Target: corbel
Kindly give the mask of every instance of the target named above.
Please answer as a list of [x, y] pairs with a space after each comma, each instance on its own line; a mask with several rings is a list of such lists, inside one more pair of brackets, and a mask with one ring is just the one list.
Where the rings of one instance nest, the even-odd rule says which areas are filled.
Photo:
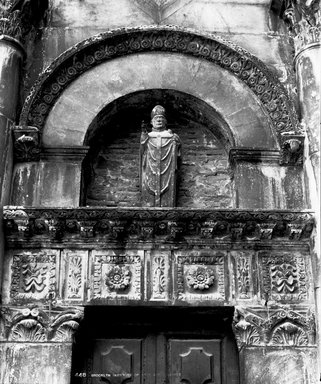
[[22, 126], [16, 126], [13, 130], [13, 138], [14, 158], [16, 162], [30, 162], [39, 161], [40, 157], [40, 141], [39, 132], [38, 128], [29, 126], [24, 127]]
[[303, 134], [297, 133], [291, 133], [285, 132], [280, 135], [281, 143], [281, 152], [280, 165], [303, 165], [304, 143], [305, 138]]

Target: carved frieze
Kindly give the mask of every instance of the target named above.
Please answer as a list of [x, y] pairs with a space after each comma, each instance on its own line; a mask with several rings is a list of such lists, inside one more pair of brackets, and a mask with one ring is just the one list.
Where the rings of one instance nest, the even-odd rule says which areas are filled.
[[65, 300], [72, 301], [81, 301], [84, 299], [85, 279], [87, 269], [88, 259], [88, 252], [80, 250], [74, 251], [69, 251], [67, 250], [62, 252], [63, 268], [63, 277], [65, 290], [64, 291], [63, 296]]
[[316, 332], [314, 315], [309, 309], [298, 312], [289, 309], [277, 308], [269, 309], [236, 307], [233, 323], [233, 328], [239, 350], [245, 346], [262, 346], [266, 345], [277, 346], [296, 346], [298, 347], [310, 345], [315, 345], [315, 332]]
[[291, 302], [296, 301], [304, 301], [308, 300], [308, 286], [309, 282], [307, 274], [308, 274], [308, 268], [306, 256], [295, 253], [288, 254], [284, 253], [280, 254], [276, 253], [261, 253], [260, 256], [262, 272], [262, 291], [268, 300], [275, 301], [287, 301]]
[[58, 258], [58, 251], [52, 250], [43, 250], [39, 252], [14, 252], [12, 257], [11, 274], [10, 297], [12, 301], [24, 301], [47, 300], [51, 297], [55, 297], [57, 289], [57, 280], [56, 273]]
[[298, 121], [293, 104], [289, 98], [286, 91], [282, 85], [264, 64], [243, 49], [217, 36], [196, 34], [192, 31], [172, 27], [157, 26], [153, 27], [147, 27], [109, 31], [84, 41], [63, 54], [55, 61], [51, 65], [35, 84], [26, 100], [21, 116], [20, 125], [29, 125], [38, 127], [41, 132], [46, 119], [50, 111], [66, 87], [87, 70], [106, 61], [129, 54], [134, 54], [146, 52], [174, 52], [201, 58], [222, 67], [247, 85], [258, 98], [262, 106], [270, 118], [275, 131], [278, 134], [282, 132], [297, 131]]
[[142, 298], [141, 289], [142, 260], [142, 253], [129, 252], [126, 254], [116, 255], [112, 252], [102, 252], [94, 251], [93, 260], [93, 266], [94, 272], [92, 277], [93, 281], [92, 291], [92, 299], [114, 299], [139, 300]]
[[1, 316], [0, 320], [2, 327], [1, 339], [5, 340], [23, 342], [71, 342], [75, 333], [78, 328], [79, 324], [83, 317], [83, 308], [57, 308], [53, 309], [46, 307], [39, 308], [34, 306], [29, 308], [6, 307], [2, 307], [0, 311]]
[[107, 208], [100, 209], [90, 208], [67, 209], [41, 208], [27, 208], [23, 209], [9, 206], [4, 208], [5, 229], [7, 244], [11, 246], [16, 244], [38, 242], [40, 237], [42, 242], [60, 241], [69, 244], [83, 242], [100, 242], [116, 243], [124, 241], [133, 242], [142, 241], [168, 243], [187, 241], [208, 244], [225, 242], [240, 246], [249, 247], [251, 242], [255, 243], [259, 240], [284, 243], [293, 241], [308, 242], [314, 226], [314, 219], [312, 213], [307, 212], [226, 210], [166, 209], [159, 210], [155, 209]]
[[212, 251], [210, 255], [191, 255], [187, 256], [177, 253], [176, 259], [177, 264], [176, 281], [177, 297], [181, 300], [196, 300], [200, 301], [209, 300], [217, 300], [221, 301], [225, 300], [225, 288], [224, 263], [226, 254], [222, 252], [217, 252], [214, 256]]

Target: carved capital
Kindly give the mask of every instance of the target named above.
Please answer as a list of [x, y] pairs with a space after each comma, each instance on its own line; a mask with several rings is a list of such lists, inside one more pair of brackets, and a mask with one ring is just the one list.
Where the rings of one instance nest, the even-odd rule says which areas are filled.
[[0, 35], [3, 35], [11, 37], [17, 40], [21, 40], [22, 36], [22, 27], [21, 14], [19, 10], [13, 11], [11, 11], [9, 7], [9, 9], [3, 9], [1, 5], [0, 6]]
[[254, 308], [236, 307], [232, 326], [239, 349], [248, 346], [291, 346], [298, 347], [311, 345], [315, 345], [315, 332], [316, 332], [314, 315], [309, 309], [298, 312], [289, 309], [279, 308], [272, 309], [260, 308]]
[[319, 0], [305, 1], [307, 0], [285, 0], [285, 10], [283, 14], [283, 18], [289, 27], [294, 40], [295, 50], [297, 54], [311, 44], [320, 43], [320, 25], [321, 27], [320, 19], [321, 15], [320, 8], [320, 4]]
[[293, 134], [287, 133], [281, 135], [281, 156], [280, 165], [303, 165], [304, 145], [304, 136], [299, 134]]
[[56, 308], [52, 309], [47, 307], [40, 307], [31, 306], [26, 308], [10, 307], [2, 307], [0, 311], [1, 315], [1, 340], [20, 342], [72, 342], [75, 333], [78, 328], [79, 324], [83, 317], [83, 307], [71, 308]]
[[46, 2], [39, 0], [0, 0], [0, 34], [13, 38], [20, 41], [24, 40], [24, 37], [28, 34], [35, 24], [38, 24], [44, 16], [47, 6]]
[[36, 127], [18, 127], [13, 130], [14, 142], [14, 157], [17, 162], [22, 162], [39, 161], [40, 157], [39, 132]]

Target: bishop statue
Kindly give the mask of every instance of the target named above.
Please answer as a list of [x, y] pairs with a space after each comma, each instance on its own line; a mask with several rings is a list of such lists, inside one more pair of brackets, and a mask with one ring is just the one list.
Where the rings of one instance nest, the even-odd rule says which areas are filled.
[[140, 159], [140, 183], [142, 199], [142, 205], [150, 207], [174, 207], [176, 204], [176, 184], [177, 162], [180, 152], [181, 143], [178, 135], [166, 128], [167, 124], [165, 108], [160, 105], [156, 105], [151, 112], [151, 116], [152, 132], [147, 132], [146, 126], [142, 124]]

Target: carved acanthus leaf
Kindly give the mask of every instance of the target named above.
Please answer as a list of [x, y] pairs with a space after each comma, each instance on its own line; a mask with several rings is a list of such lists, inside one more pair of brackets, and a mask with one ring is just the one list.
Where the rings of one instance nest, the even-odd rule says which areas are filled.
[[268, 310], [264, 309], [256, 309], [240, 307], [236, 307], [233, 323], [233, 329], [236, 339], [238, 347], [262, 345], [263, 346], [269, 345], [278, 346], [291, 346], [298, 347], [300, 346], [315, 345], [315, 320], [313, 315], [309, 310], [303, 313], [299, 313], [294, 311], [281, 309]]

